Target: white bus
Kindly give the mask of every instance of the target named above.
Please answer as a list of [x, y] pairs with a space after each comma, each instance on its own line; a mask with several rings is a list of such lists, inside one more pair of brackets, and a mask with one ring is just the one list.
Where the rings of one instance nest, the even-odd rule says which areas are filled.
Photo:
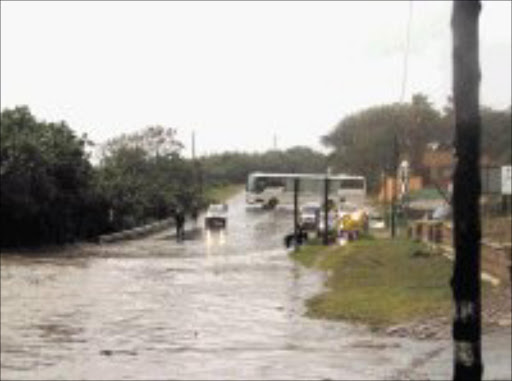
[[255, 172], [248, 175], [246, 187], [246, 204], [252, 206], [261, 206], [286, 205], [293, 204], [294, 184], [294, 179], [299, 179], [299, 202], [317, 202], [322, 203], [324, 199], [324, 193], [326, 175], [329, 180], [329, 199], [338, 204], [339, 202], [346, 201], [358, 204], [364, 203], [366, 196], [366, 182], [364, 176], [357, 176], [341, 174], [334, 175], [318, 174], [278, 173], [269, 173]]

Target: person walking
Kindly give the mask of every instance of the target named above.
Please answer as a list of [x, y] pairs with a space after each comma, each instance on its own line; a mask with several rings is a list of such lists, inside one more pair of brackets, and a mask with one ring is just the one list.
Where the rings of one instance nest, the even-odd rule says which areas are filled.
[[176, 238], [177, 242], [183, 241], [184, 239], [184, 231], [185, 217], [183, 209], [179, 208], [175, 214], [176, 232]]
[[193, 209], [192, 207], [191, 217], [194, 222], [194, 229], [197, 228], [198, 217], [199, 213], [197, 206], [194, 205]]

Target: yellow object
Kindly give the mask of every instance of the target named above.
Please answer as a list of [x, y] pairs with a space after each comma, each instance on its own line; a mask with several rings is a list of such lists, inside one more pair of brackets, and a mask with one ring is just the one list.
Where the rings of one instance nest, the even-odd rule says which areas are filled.
[[357, 211], [351, 214], [347, 214], [342, 217], [340, 225], [343, 230], [362, 230], [364, 227], [366, 216], [367, 215], [363, 212], [361, 211]]

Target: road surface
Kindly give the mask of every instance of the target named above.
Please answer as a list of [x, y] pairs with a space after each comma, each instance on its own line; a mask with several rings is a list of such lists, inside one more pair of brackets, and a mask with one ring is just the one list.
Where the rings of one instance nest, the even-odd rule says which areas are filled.
[[[427, 376], [441, 379], [451, 377], [451, 340], [416, 340], [378, 335], [361, 326], [346, 323], [315, 320], [304, 317], [304, 300], [322, 288], [322, 274], [302, 268], [287, 257], [282, 238], [292, 228], [292, 215], [285, 211], [255, 211], [245, 209], [243, 192], [229, 201], [229, 224], [225, 231], [208, 232], [188, 221], [186, 241], [178, 243], [168, 230], [144, 239], [70, 249], [67, 253], [41, 256], [1, 255], [1, 379], [367, 379], [422, 379]], [[506, 366], [488, 369], [487, 378], [510, 378], [510, 363]], [[505, 343], [494, 354], [486, 349], [484, 340], [484, 357], [507, 354]]]

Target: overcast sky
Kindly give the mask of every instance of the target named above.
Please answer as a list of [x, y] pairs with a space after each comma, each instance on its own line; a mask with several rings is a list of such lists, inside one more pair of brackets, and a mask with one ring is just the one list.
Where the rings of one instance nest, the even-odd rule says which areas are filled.
[[[296, 145], [306, 145], [316, 149], [321, 147], [319, 139], [346, 115], [373, 105], [395, 102], [400, 99], [409, 2], [150, 2], [9, 2], [1, 1], [1, 108], [28, 105], [36, 117], [50, 121], [65, 120], [79, 134], [86, 132], [92, 140], [99, 143], [124, 132], [129, 133], [153, 124], [175, 127], [189, 154], [192, 129], [196, 132], [196, 152], [200, 155], [228, 150], [263, 151], [273, 147], [275, 133], [278, 148], [284, 149]], [[413, 92], [423, 92], [440, 108], [451, 91], [451, 2], [413, 2], [412, 9], [410, 49], [405, 97], [408, 101]], [[511, 2], [483, 2], [480, 26], [480, 45], [482, 74], [481, 103], [503, 109], [511, 104]]]

